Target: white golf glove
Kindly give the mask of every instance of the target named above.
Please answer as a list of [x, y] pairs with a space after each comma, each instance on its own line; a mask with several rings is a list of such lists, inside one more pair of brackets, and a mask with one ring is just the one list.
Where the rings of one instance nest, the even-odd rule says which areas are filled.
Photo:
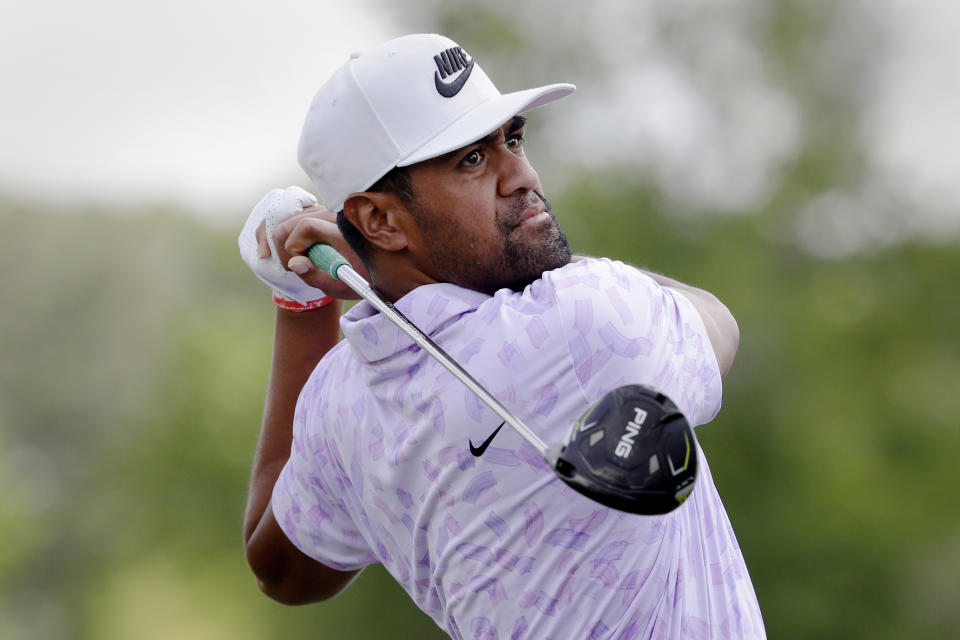
[[[273, 289], [275, 302], [282, 308], [295, 311], [314, 309], [331, 301], [322, 290], [308, 285], [296, 274], [286, 269], [280, 260], [273, 234], [275, 227], [285, 219], [319, 203], [314, 196], [297, 186], [291, 186], [284, 189], [272, 189], [259, 201], [250, 214], [238, 238], [238, 244], [242, 258], [257, 277]], [[270, 248], [270, 257], [260, 259], [257, 254], [258, 246], [256, 231], [261, 222], [265, 222], [266, 237]]]

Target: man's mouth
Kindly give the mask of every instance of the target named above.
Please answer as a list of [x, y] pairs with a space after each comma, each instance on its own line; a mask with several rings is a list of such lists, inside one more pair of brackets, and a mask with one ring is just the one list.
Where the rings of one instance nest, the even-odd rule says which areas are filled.
[[550, 217], [542, 203], [542, 202], [530, 206], [525, 209], [518, 220], [515, 226], [520, 226], [526, 224], [535, 224], [541, 222], [541, 218]]
[[516, 227], [539, 224], [551, 216], [549, 212], [550, 207], [546, 200], [536, 193], [527, 203], [518, 203], [518, 208], [524, 204], [527, 205], [516, 219], [513, 226]]

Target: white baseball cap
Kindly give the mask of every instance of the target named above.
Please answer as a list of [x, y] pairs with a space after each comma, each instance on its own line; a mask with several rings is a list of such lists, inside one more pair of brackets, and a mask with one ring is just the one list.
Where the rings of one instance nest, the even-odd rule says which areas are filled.
[[332, 211], [339, 211], [349, 195], [366, 190], [394, 167], [406, 166], [442, 155], [483, 138], [514, 116], [571, 94], [576, 88], [571, 84], [555, 84], [502, 95], [474, 59], [449, 38], [434, 34], [417, 34], [397, 38], [363, 54], [354, 54], [318, 91], [307, 114], [298, 147], [298, 161], [313, 182], [323, 203]]

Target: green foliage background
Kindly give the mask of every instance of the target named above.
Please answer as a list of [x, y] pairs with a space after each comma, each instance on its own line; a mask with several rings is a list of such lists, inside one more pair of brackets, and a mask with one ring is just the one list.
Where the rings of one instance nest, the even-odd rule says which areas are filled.
[[[0, 638], [443, 638], [381, 569], [371, 567], [347, 593], [327, 604], [290, 609], [262, 597], [244, 563], [240, 530], [249, 467], [258, 429], [271, 344], [272, 312], [265, 289], [246, 272], [235, 249], [235, 232], [164, 208], [134, 216], [102, 209], [51, 211], [33, 202], [0, 200], [0, 355]], [[802, 56], [824, 21], [825, 6], [783, 2], [764, 24], [770, 54], [808, 107], [830, 113], [807, 132], [803, 149], [763, 208], [729, 214], [675, 210], [645, 175], [626, 166], [579, 171], [577, 180], [555, 185], [544, 171], [542, 178], [576, 251], [643, 265], [715, 292], [738, 317], [743, 340], [718, 419], [698, 432], [750, 569], [771, 638], [953, 638], [960, 634], [960, 503], [954, 495], [960, 439], [956, 416], [960, 415], [960, 299], [951, 280], [960, 270], [960, 243], [954, 238], [914, 240], [832, 261], [812, 257], [791, 240], [792, 214], [802, 199], [858, 172], [859, 160], [845, 123], [849, 106], [832, 99], [803, 72]], [[513, 74], [510, 55], [536, 55], [538, 43], [492, 8], [474, 7], [466, 14], [430, 5], [408, 19], [415, 29], [437, 28], [491, 56], [490, 75]], [[542, 62], [588, 74], [583, 41], [552, 48]], [[237, 230], [246, 212], [235, 212]]]

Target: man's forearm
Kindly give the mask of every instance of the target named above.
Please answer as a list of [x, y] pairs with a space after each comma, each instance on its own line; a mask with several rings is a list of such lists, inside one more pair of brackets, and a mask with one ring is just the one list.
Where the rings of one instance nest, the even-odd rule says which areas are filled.
[[339, 318], [343, 304], [338, 300], [317, 310], [299, 313], [277, 310], [273, 355], [259, 441], [254, 459], [244, 527], [244, 539], [248, 541], [268, 506], [274, 485], [290, 453], [294, 411], [300, 391], [318, 362], [339, 341]]
[[661, 286], [678, 292], [690, 301], [697, 310], [705, 326], [719, 366], [721, 376], [725, 376], [732, 365], [739, 343], [739, 328], [734, 317], [727, 307], [715, 296], [709, 292], [683, 283], [663, 275], [648, 271], [641, 270]]
[[719, 300], [712, 294], [704, 290], [681, 282], [661, 274], [643, 269], [639, 269], [645, 274], [652, 278], [656, 282], [663, 287], [667, 287], [688, 294], [699, 297], [719, 303]]

